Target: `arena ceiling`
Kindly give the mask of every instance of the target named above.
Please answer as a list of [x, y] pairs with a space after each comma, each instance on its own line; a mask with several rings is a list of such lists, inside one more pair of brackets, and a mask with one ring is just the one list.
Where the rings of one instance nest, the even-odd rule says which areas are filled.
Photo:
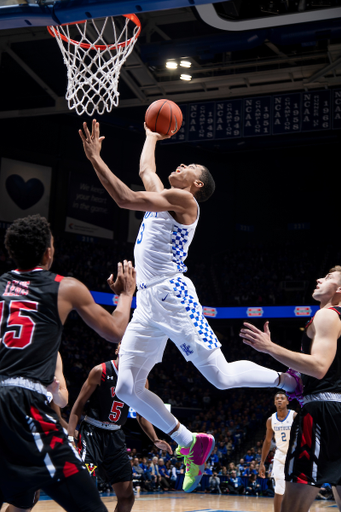
[[[213, 100], [289, 91], [305, 91], [317, 89], [339, 87], [341, 83], [341, 0], [232, 0], [224, 2], [138, 13], [142, 26], [142, 32], [133, 52], [122, 69], [119, 86], [120, 96], [119, 109], [146, 106], [156, 99], [165, 97], [179, 103]], [[1, 16], [6, 0], [1, 1], [0, 16], [0, 119], [58, 114], [69, 112], [64, 96], [66, 89], [66, 71], [61, 54], [56, 42], [43, 26], [6, 28], [1, 22]], [[190, 81], [180, 80], [180, 68], [170, 70], [166, 68], [166, 60], [171, 59], [178, 62], [185, 57], [191, 62]]]

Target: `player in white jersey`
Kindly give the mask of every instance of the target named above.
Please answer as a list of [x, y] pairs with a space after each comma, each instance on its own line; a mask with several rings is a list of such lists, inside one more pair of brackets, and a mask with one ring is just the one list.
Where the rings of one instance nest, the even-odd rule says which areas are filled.
[[181, 164], [169, 177], [170, 188], [166, 190], [156, 173], [155, 150], [157, 141], [165, 137], [146, 129], [146, 138], [140, 161], [140, 174], [146, 191], [133, 191], [114, 175], [101, 158], [100, 153], [103, 139], [100, 135], [99, 124], [93, 119], [91, 134], [85, 122], [79, 132], [86, 155], [92, 164], [99, 179], [119, 207], [131, 210], [146, 212], [135, 245], [135, 260], [138, 290], [136, 310], [123, 338], [120, 353], [120, 372], [116, 390], [117, 396], [158, 428], [172, 437], [179, 445], [178, 454], [185, 457], [186, 471], [183, 488], [187, 491], [193, 490], [200, 482], [206, 461], [214, 447], [214, 439], [209, 435], [192, 433], [169, 412], [160, 398], [144, 386], [149, 373], [156, 363], [161, 362], [168, 338], [174, 342], [187, 360], [192, 362], [210, 383], [221, 389], [237, 387], [280, 387], [290, 392], [295, 390], [297, 383], [293, 375], [277, 373], [248, 361], [240, 361], [228, 364], [221, 351], [219, 342], [203, 314], [193, 283], [182, 274], [186, 271], [185, 261], [199, 217], [198, 202], [207, 200], [214, 191], [214, 180], [206, 167], [196, 164], [187, 165]]
[[288, 409], [288, 399], [285, 393], [280, 391], [275, 394], [274, 403], [277, 411], [269, 417], [266, 423], [266, 437], [263, 444], [259, 473], [262, 478], [265, 478], [265, 461], [270, 449], [273, 437], [275, 437], [276, 448], [273, 461], [272, 476], [275, 482], [274, 512], [280, 512], [285, 488], [285, 482], [284, 467], [289, 444], [291, 427], [294, 419], [297, 413]]

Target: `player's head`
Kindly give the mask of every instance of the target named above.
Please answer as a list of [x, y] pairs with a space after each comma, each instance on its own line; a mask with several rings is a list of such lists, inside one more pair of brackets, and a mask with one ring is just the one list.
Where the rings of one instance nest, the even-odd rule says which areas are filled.
[[198, 202], [203, 202], [209, 199], [215, 190], [215, 182], [210, 172], [205, 166], [197, 164], [189, 164], [191, 165], [180, 164], [175, 171], [170, 174], [169, 181], [172, 187], [177, 188], [186, 188], [190, 187], [191, 191]]
[[280, 390], [278, 391], [277, 391], [274, 397], [274, 403], [277, 409], [282, 409], [288, 406], [289, 403], [288, 398], [285, 392], [281, 390]]
[[327, 302], [335, 296], [337, 301], [341, 300], [341, 265], [336, 265], [329, 270], [328, 274], [324, 277], [318, 278], [316, 282], [316, 286], [312, 296], [316, 300], [321, 303]]
[[38, 214], [15, 220], [6, 232], [5, 239], [5, 246], [10, 256], [15, 262], [19, 269], [26, 270], [33, 268], [38, 265], [46, 265], [48, 269], [52, 266], [54, 250], [53, 245], [53, 239], [48, 221], [43, 217]]

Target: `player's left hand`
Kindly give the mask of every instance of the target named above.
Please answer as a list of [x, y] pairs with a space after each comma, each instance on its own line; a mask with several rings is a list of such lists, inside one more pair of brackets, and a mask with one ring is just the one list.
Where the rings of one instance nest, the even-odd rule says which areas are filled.
[[124, 260], [123, 264], [119, 261], [117, 268], [117, 276], [115, 281], [112, 273], [107, 280], [108, 285], [115, 294], [119, 295], [124, 292], [132, 295], [135, 291], [136, 287], [136, 272], [130, 261]]
[[262, 331], [250, 323], [244, 322], [243, 327], [240, 332], [240, 336], [245, 344], [250, 346], [259, 352], [268, 353], [270, 348], [272, 344], [269, 326], [269, 322], [265, 322], [264, 327], [264, 331]]
[[159, 440], [154, 441], [154, 445], [158, 448], [166, 451], [171, 455], [173, 454], [172, 448], [170, 446], [166, 441], [157, 439]]
[[87, 157], [90, 161], [95, 157], [100, 155], [101, 149], [102, 147], [102, 143], [105, 138], [104, 136], [100, 136], [100, 126], [98, 122], [94, 119], [92, 122], [92, 129], [91, 134], [89, 130], [86, 122], [83, 123], [83, 130], [79, 130], [79, 134], [82, 140], [85, 153]]
[[147, 138], [148, 137], [153, 137], [157, 140], [163, 140], [168, 139], [172, 136], [170, 135], [166, 135], [155, 132], [154, 132], [147, 127], [146, 123], [144, 123], [144, 126]]

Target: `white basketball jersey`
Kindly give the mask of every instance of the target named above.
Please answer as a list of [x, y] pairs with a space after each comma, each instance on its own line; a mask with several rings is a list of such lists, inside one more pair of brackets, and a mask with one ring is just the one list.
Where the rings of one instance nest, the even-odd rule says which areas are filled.
[[197, 218], [193, 224], [189, 225], [184, 225], [176, 222], [169, 212], [146, 212], [143, 219], [135, 244], [134, 252], [136, 273], [138, 286], [142, 286], [158, 279], [187, 271], [184, 262], [188, 254], [188, 250], [193, 238], [199, 217], [199, 204]]
[[280, 459], [286, 456], [288, 448], [290, 436], [291, 427], [293, 422], [294, 416], [294, 411], [289, 409], [287, 416], [283, 420], [279, 420], [277, 416], [277, 412], [271, 415], [271, 425], [275, 435], [276, 448], [275, 457], [276, 458]]

